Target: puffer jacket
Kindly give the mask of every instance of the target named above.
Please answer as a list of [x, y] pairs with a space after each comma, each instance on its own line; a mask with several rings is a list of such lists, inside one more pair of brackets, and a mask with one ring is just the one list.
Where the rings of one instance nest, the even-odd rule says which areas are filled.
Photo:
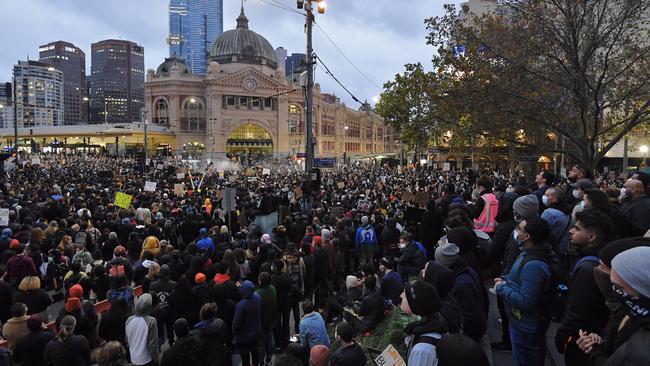
[[226, 324], [219, 317], [198, 322], [195, 326], [193, 332], [194, 353], [199, 362], [198, 364], [202, 366], [217, 366], [223, 364], [225, 352], [225, 345], [227, 329]]

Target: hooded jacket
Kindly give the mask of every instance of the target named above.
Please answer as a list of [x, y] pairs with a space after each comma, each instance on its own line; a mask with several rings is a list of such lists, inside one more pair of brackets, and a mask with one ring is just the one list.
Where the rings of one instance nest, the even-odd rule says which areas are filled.
[[262, 336], [261, 317], [261, 299], [259, 294], [254, 293], [255, 286], [249, 281], [244, 281], [241, 288], [242, 298], [236, 307], [232, 326], [233, 330], [233, 340], [235, 344], [247, 344], [256, 342], [258, 338]]
[[198, 365], [203, 366], [221, 365], [223, 361], [225, 353], [225, 344], [227, 332], [227, 327], [223, 320], [216, 318], [200, 321], [195, 326], [193, 331], [194, 355], [199, 361]]
[[454, 273], [442, 265], [434, 262], [429, 262], [424, 276], [424, 280], [434, 286], [438, 292], [440, 298], [441, 304], [440, 312], [446, 323], [449, 333], [459, 333], [463, 327], [463, 311], [458, 301], [451, 293], [456, 277]]
[[135, 307], [135, 315], [130, 316], [125, 323], [126, 331], [126, 339], [130, 352], [132, 362], [136, 365], [143, 365], [157, 359], [158, 345], [158, 339], [156, 319], [148, 314], [152, 307], [152, 296], [146, 292], [136, 300]]

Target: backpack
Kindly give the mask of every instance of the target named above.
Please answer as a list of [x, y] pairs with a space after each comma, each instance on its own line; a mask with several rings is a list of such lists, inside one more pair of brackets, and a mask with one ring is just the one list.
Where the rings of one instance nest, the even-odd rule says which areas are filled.
[[568, 275], [560, 264], [557, 256], [549, 257], [530, 253], [523, 259], [519, 267], [519, 275], [527, 263], [533, 260], [539, 260], [547, 264], [551, 273], [551, 284], [546, 288], [545, 293], [542, 298], [543, 299], [538, 306], [538, 313], [541, 315], [549, 316], [551, 320], [557, 321], [561, 321], [566, 307], [568, 288], [567, 284]]
[[111, 264], [111, 266], [109, 269], [109, 277], [111, 277], [125, 275], [125, 268], [123, 264], [123, 261], [121, 261], [120, 264]]
[[80, 231], [75, 235], [74, 242], [75, 243], [79, 243], [84, 244], [85, 247], [88, 248], [90, 243], [92, 246], [92, 242], [90, 238], [90, 237], [86, 231]]
[[291, 282], [291, 294], [299, 294], [303, 292], [303, 276], [302, 272], [299, 263], [294, 263], [290, 264], [289, 271], [289, 275]]
[[427, 253], [425, 248], [423, 244], [419, 242], [415, 241], [415, 243], [420, 251], [424, 254], [425, 258], [427, 255]]
[[120, 290], [113, 290], [109, 299], [109, 302], [113, 302], [117, 300], [118, 299], [124, 299], [128, 306], [132, 308], [134, 305], [134, 297], [132, 293], [126, 287]]
[[600, 257], [591, 255], [592, 256], [586, 256], [579, 259], [575, 264], [571, 272], [571, 274], [570, 278], [572, 279], [574, 278], [578, 268], [582, 263], [587, 262], [592, 262], [598, 264], [599, 262], [599, 258]]
[[374, 244], [372, 238], [373, 240], [374, 235], [374, 231], [372, 227], [373, 226], [368, 225], [368, 226], [363, 228], [361, 232], [361, 244]]

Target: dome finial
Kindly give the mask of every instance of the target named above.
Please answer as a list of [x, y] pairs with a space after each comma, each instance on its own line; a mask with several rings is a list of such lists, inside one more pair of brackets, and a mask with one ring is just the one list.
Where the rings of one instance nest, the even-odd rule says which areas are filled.
[[245, 14], [244, 11], [244, 0], [242, 0], [241, 3], [241, 9], [240, 14], [237, 19], [237, 28], [243, 28], [248, 29], [248, 19]]

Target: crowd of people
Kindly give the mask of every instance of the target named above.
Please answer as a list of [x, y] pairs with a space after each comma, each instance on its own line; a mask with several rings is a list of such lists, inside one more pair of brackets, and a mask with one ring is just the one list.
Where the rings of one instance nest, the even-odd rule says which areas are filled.
[[[643, 173], [617, 176], [610, 173], [593, 177], [586, 168], [575, 164], [564, 179], [546, 170], [533, 177], [467, 170], [442, 171], [428, 167], [396, 167], [362, 164], [343, 165], [306, 176], [292, 161], [262, 157], [209, 165], [199, 172], [185, 167], [179, 159], [153, 160], [146, 166], [137, 160], [99, 156], [42, 155], [38, 161], [27, 159], [10, 172], [1, 188], [0, 208], [9, 209], [0, 236], [0, 319], [4, 343], [0, 350], [0, 365], [179, 365], [189, 362], [199, 365], [361, 365], [374, 362], [362, 341], [396, 313], [413, 319], [403, 330], [404, 345], [396, 345], [408, 365], [494, 365], [493, 352], [512, 352], [512, 365], [543, 366], [549, 346], [563, 354], [566, 365], [648, 365], [650, 359], [650, 289], [650, 209], [650, 176]], [[502, 332], [500, 340], [490, 340], [487, 333], [490, 302], [497, 302]], [[550, 322], [558, 322], [554, 345], [546, 345]], [[126, 206], [114, 200], [118, 191], [132, 197]], [[227, 189], [235, 189], [235, 202], [224, 202]], [[156, 182], [155, 189], [145, 189], [146, 182]]]

